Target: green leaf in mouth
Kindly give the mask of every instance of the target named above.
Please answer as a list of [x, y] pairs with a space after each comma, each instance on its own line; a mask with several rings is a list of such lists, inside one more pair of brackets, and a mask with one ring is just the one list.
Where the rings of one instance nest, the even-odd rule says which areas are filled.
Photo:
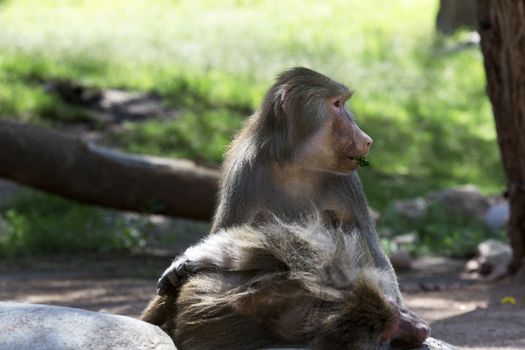
[[362, 167], [366, 167], [369, 166], [369, 161], [366, 160], [366, 157], [358, 157], [360, 158], [355, 158], [354, 160], [358, 165]]

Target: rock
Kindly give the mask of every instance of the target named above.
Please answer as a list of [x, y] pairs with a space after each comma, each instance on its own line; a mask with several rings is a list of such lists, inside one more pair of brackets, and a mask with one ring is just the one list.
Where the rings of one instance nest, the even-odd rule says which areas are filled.
[[412, 265], [412, 260], [409, 253], [406, 251], [401, 249], [396, 251], [391, 254], [390, 259], [391, 262], [394, 268], [397, 272], [407, 271], [411, 269]]
[[429, 337], [421, 347], [413, 349], [414, 350], [459, 350], [459, 348], [457, 347], [440, 340], [430, 337]]
[[73, 308], [43, 305], [0, 302], [0, 350], [23, 350], [28, 349], [51, 350], [67, 350], [80, 349], [87, 350], [104, 349], [177, 350], [170, 337], [157, 327], [139, 320], [127, 317], [94, 312]]
[[481, 265], [478, 260], [479, 259], [475, 258], [468, 261], [465, 265], [465, 270], [470, 273], [479, 272], [480, 270]]
[[478, 252], [478, 260], [480, 264], [480, 273], [483, 275], [488, 275], [496, 272], [500, 273], [506, 270], [512, 259], [512, 248], [507, 244], [493, 239], [489, 239], [479, 244], [477, 248]]
[[394, 243], [399, 247], [407, 246], [416, 243], [418, 239], [418, 235], [417, 232], [409, 232], [404, 234], [398, 235], [393, 238]]
[[489, 198], [481, 194], [477, 187], [472, 185], [466, 185], [461, 187], [453, 189], [449, 189], [432, 195], [427, 198], [433, 202], [431, 203], [440, 205], [448, 212], [452, 214], [457, 214], [469, 217], [483, 222], [486, 213], [491, 205]]
[[416, 198], [407, 200], [399, 200], [394, 202], [394, 209], [397, 214], [409, 220], [416, 220], [421, 218], [426, 215], [427, 205], [427, 201], [421, 197]]
[[[411, 349], [412, 350], [459, 350], [459, 348], [449, 344], [443, 341], [430, 337], [429, 337], [422, 346], [417, 348]], [[308, 349], [300, 348], [271, 348], [266, 349], [260, 349], [263, 350], [306, 350]]]
[[512, 258], [512, 249], [510, 245], [500, 241], [494, 239], [490, 239], [484, 241], [478, 245], [478, 250], [479, 258], [482, 263], [486, 263], [492, 266], [499, 265], [507, 265], [511, 262]]
[[490, 207], [486, 213], [484, 217], [484, 222], [487, 227], [492, 230], [497, 230], [502, 228], [506, 226], [509, 220], [510, 216], [510, 209], [508, 201], [502, 201], [495, 204]]

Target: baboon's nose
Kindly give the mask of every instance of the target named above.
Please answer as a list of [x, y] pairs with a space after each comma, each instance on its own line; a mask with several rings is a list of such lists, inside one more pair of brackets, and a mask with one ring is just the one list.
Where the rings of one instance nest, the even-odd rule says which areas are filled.
[[356, 126], [355, 142], [356, 150], [359, 156], [366, 156], [368, 153], [370, 148], [373, 143], [373, 139], [370, 137], [358, 127]]
[[373, 143], [373, 139], [369, 137], [366, 133], [362, 132], [362, 138], [361, 142], [362, 148], [368, 152], [369, 148], [371, 147]]

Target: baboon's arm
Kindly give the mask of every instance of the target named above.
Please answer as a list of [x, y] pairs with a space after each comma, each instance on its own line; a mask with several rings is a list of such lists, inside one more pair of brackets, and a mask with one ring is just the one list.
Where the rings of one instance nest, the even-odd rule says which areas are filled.
[[200, 271], [243, 271], [284, 269], [283, 263], [275, 258], [264, 246], [262, 240], [263, 236], [252, 231], [246, 224], [244, 227], [230, 229], [227, 235], [221, 231], [216, 234], [208, 236], [205, 240], [187, 249], [184, 254], [175, 259], [171, 265], [164, 272], [158, 282], [158, 295], [165, 295], [168, 291], [178, 287], [183, 279], [190, 275]]

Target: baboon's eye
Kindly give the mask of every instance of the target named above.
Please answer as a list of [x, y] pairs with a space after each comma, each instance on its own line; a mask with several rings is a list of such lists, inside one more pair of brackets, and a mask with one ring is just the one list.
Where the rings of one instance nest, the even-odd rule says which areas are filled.
[[338, 99], [339, 100], [335, 100], [333, 103], [334, 106], [338, 108], [342, 107], [342, 101]]

